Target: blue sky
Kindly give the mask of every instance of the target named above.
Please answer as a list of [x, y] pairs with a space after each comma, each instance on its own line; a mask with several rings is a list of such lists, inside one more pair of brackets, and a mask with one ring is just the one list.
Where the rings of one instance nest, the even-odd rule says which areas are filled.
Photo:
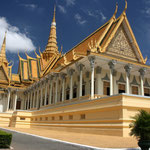
[[[18, 59], [17, 52], [20, 51], [20, 55], [24, 58], [26, 58], [24, 54], [25, 50], [31, 56], [35, 57], [33, 50], [41, 47], [42, 52], [45, 48], [47, 42], [50, 30], [51, 20], [52, 22], [54, 4], [56, 4], [56, 11], [57, 33], [57, 38], [59, 49], [59, 51], [62, 44], [64, 53], [69, 50], [94, 31], [110, 19], [114, 12], [116, 2], [118, 2], [119, 9], [118, 10], [117, 17], [122, 13], [125, 4], [124, 0], [10, 0], [1, 0], [0, 11], [0, 47], [4, 36], [5, 29], [8, 31], [7, 38], [7, 55], [8, 61], [12, 60], [14, 63], [13, 72], [17, 73], [18, 67]], [[150, 0], [128, 0], [127, 16], [136, 38], [140, 48], [144, 57], [148, 55], [148, 62], [150, 62], [149, 58], [150, 52]]]

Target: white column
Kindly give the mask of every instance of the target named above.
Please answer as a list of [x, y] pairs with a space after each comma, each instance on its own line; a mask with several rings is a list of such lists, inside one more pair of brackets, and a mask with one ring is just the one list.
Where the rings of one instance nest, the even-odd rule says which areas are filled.
[[36, 89], [34, 89], [34, 94], [33, 101], [32, 105], [33, 104], [32, 108], [35, 108], [35, 104], [36, 96]]
[[30, 92], [28, 90], [28, 97], [27, 110], [28, 110], [30, 106], [29, 107], [29, 102]]
[[124, 67], [124, 68], [126, 72], [126, 93], [129, 94], [130, 94], [130, 85], [129, 80], [130, 72], [132, 68], [131, 64], [129, 64]]
[[48, 84], [47, 86], [47, 81], [46, 79], [45, 88], [45, 98], [44, 105], [46, 105], [47, 97], [47, 88]]
[[112, 70], [110, 70], [110, 95], [113, 95], [113, 79]]
[[80, 84], [79, 89], [79, 97], [83, 96], [82, 95], [82, 91], [83, 77], [83, 66], [85, 65], [81, 64], [79, 65], [80, 77], [80, 82], [79, 86]]
[[33, 91], [31, 91], [30, 100], [30, 110], [32, 107], [32, 103]]
[[16, 110], [17, 100], [17, 91], [15, 91], [15, 95], [14, 108], [14, 112]]
[[10, 110], [9, 109], [10, 101], [10, 89], [8, 89], [8, 93], [7, 100], [8, 101], [7, 104], [7, 110], [6, 111]]
[[37, 94], [36, 105], [36, 109], [38, 109], [39, 103], [39, 89], [37, 87]]
[[49, 81], [50, 86], [49, 91], [49, 104], [52, 104], [52, 90], [53, 80], [53, 76], [50, 76]]
[[25, 93], [25, 99], [24, 110], [26, 110], [28, 97], [26, 91]]
[[102, 87], [101, 80], [101, 70], [102, 68], [98, 66], [96, 69], [97, 79], [97, 94], [102, 95], [102, 90], [101, 85]]
[[73, 74], [74, 70], [72, 68], [70, 71], [69, 69], [70, 81], [70, 90], [69, 99], [72, 99], [73, 97]]
[[65, 94], [65, 78], [66, 74], [62, 74], [61, 78], [62, 76], [62, 99], [61, 97], [62, 101], [63, 103], [65, 96], [64, 98]]
[[142, 68], [139, 70], [141, 82], [141, 95], [144, 96], [144, 85], [143, 80], [144, 82], [144, 77], [146, 70], [146, 68]]
[[[40, 100], [40, 107], [42, 106], [42, 102], [43, 102], [43, 89], [41, 84], [41, 89], [40, 90], [41, 90], [41, 100]], [[42, 84], [42, 83], [41, 83]]]
[[91, 56], [87, 59], [89, 59], [91, 68], [91, 99], [94, 98], [94, 71], [95, 61], [95, 57], [93, 56]]
[[55, 92], [55, 103], [57, 103], [58, 99], [58, 74], [56, 74], [55, 77], [56, 77], [56, 81]]
[[110, 68], [110, 95], [113, 95], [113, 77], [114, 67], [116, 63], [116, 62], [117, 61], [113, 60], [108, 63], [108, 64]]

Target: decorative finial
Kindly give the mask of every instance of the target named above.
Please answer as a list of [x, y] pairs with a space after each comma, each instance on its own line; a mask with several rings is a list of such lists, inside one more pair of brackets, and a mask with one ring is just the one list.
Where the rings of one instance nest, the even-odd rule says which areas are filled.
[[55, 17], [56, 13], [56, 4], [54, 7], [54, 13], [53, 18], [52, 25], [56, 26], [56, 21]]
[[34, 50], [35, 55], [37, 56], [36, 50]]
[[126, 12], [127, 8], [127, 0], [125, 0], [125, 4], [124, 13]]
[[147, 61], [147, 55], [145, 59], [144, 58], [144, 63], [148, 62]]
[[25, 50], [25, 54], [27, 58], [28, 57], [27, 50]]
[[40, 56], [42, 54], [39, 46], [39, 50]]
[[116, 2], [116, 8], [114, 14], [114, 16], [116, 16], [118, 9], [118, 2]]
[[14, 61], [11, 60], [11, 61], [7, 64], [11, 66], [8, 67], [12, 67], [14, 65]]
[[19, 51], [18, 49], [18, 56], [20, 59]]

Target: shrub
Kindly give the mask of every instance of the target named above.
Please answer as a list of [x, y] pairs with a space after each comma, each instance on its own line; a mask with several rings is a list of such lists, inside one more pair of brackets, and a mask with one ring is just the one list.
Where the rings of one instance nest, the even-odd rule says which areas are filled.
[[143, 110], [140, 110], [138, 114], [133, 117], [133, 119], [134, 119], [130, 125], [131, 130], [130, 134], [132, 137], [132, 135], [136, 137], [140, 140], [150, 140], [150, 113], [147, 112]]
[[10, 133], [5, 132], [0, 130], [0, 148], [9, 148], [11, 143], [12, 138], [12, 134]]

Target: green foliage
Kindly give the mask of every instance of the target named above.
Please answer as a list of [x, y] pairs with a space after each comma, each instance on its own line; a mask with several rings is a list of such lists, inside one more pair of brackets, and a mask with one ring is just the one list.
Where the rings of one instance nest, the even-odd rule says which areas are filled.
[[134, 136], [141, 140], [150, 140], [150, 113], [147, 112], [143, 110], [140, 110], [138, 114], [133, 117], [132, 118], [134, 119], [130, 125], [129, 128], [130, 126], [131, 130], [130, 135], [133, 136]]
[[12, 134], [10, 133], [5, 132], [0, 130], [0, 149], [3, 148], [9, 148], [11, 143], [12, 138]]

